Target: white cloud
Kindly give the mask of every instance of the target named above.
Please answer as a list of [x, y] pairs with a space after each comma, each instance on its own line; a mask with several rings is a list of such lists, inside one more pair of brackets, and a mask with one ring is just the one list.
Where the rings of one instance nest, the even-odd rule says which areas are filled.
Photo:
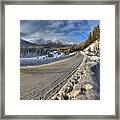
[[75, 27], [74, 24], [69, 24], [63, 28], [61, 29], [64, 30], [69, 30], [74, 28]]
[[56, 21], [58, 22], [51, 21], [50, 23], [52, 24], [48, 25], [48, 30], [50, 26], [50, 28], [55, 28], [64, 23], [61, 21]]

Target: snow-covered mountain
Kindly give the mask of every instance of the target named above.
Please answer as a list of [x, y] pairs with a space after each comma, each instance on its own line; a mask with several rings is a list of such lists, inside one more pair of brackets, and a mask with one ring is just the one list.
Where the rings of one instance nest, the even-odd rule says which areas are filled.
[[50, 40], [52, 39], [48, 40], [46, 40], [42, 38], [38, 38], [34, 37], [35, 38], [29, 37], [22, 37], [19, 39], [21, 39], [28, 42], [33, 43], [35, 43], [37, 45], [44, 45], [51, 44], [56, 45], [54, 44], [59, 45], [72, 45], [75, 43], [71, 42], [67, 42], [63, 40], [58, 40], [54, 39]]
[[32, 46], [30, 45], [34, 46], [36, 45], [36, 44], [25, 40], [21, 38], [20, 39], [20, 45], [21, 47], [26, 46], [27, 47], [28, 46]]
[[45, 44], [43, 45], [47, 44], [47, 41], [43, 39], [39, 38], [41, 39], [39, 39], [33, 42], [38, 45], [42, 45]]
[[61, 40], [56, 40], [53, 42], [57, 44], [61, 44], [66, 45], [64, 44], [66, 43]]
[[53, 44], [66, 45], [73, 45], [74, 43], [73, 42], [69, 42], [64, 40], [53, 38], [48, 39], [50, 38], [36, 37], [35, 37], [37, 33], [34, 35], [32, 33], [32, 35], [28, 33], [26, 33], [20, 32], [20, 38], [25, 41], [32, 43], [34, 43], [38, 45], [42, 45]]

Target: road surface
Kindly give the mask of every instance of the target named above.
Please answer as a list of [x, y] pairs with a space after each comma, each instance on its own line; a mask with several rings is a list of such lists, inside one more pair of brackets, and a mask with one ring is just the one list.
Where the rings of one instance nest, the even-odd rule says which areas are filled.
[[36, 100], [43, 99], [43, 100], [50, 99], [64, 84], [68, 81], [66, 81], [68, 76], [80, 65], [83, 59], [83, 55], [79, 52], [74, 56], [70, 58], [56, 62], [44, 65], [33, 66], [25, 67], [21, 67], [20, 72], [20, 99], [23, 100]]

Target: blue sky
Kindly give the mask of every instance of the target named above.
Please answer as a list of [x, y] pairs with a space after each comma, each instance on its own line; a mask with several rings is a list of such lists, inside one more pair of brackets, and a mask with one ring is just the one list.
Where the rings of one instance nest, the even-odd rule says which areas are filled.
[[21, 20], [20, 23], [20, 32], [25, 34], [21, 34], [21, 37], [24, 37], [26, 39], [32, 39], [36, 40], [38, 38], [42, 38], [46, 40], [60, 40], [68, 42], [73, 42], [78, 44], [82, 42], [87, 39], [89, 34], [94, 28], [96, 26], [100, 24], [100, 21], [98, 20]]

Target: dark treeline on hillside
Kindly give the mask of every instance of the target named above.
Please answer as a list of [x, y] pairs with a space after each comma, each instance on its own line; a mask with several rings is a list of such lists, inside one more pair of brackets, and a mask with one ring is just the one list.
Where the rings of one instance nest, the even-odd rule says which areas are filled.
[[87, 40], [84, 42], [80, 44], [80, 50], [83, 50], [95, 41], [100, 38], [100, 29], [99, 24], [96, 28], [95, 26], [93, 32], [90, 32], [90, 33]]
[[83, 42], [79, 45], [74, 45], [70, 48], [70, 52], [73, 52], [83, 50], [95, 41], [100, 38], [100, 28], [98, 24], [98, 26], [93, 28], [95, 29], [91, 32], [90, 32], [87, 40]]

